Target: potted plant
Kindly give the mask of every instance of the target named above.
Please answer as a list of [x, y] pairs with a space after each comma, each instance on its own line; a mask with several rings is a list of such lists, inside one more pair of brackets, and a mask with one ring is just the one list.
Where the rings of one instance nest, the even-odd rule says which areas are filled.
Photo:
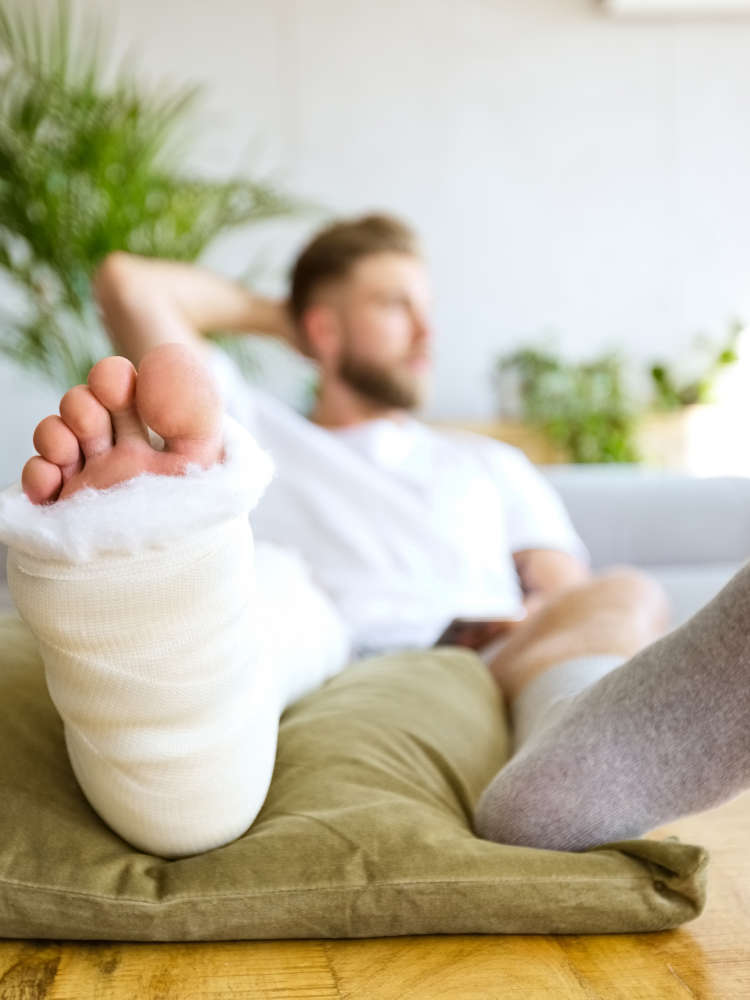
[[653, 363], [649, 370], [652, 392], [650, 408], [642, 415], [638, 436], [646, 459], [653, 466], [708, 473], [730, 472], [737, 466], [731, 452], [737, 447], [744, 449], [744, 443], [733, 441], [738, 423], [729, 400], [719, 398], [722, 384], [739, 360], [739, 344], [744, 325], [740, 320], [733, 320], [720, 343], [704, 336], [697, 337], [687, 357], [688, 371], [680, 363], [661, 360]]
[[735, 320], [720, 344], [701, 336], [693, 345], [690, 373], [680, 372], [677, 363], [653, 362], [648, 369], [649, 392], [644, 396], [633, 389], [633, 371], [617, 353], [608, 353], [583, 362], [567, 362], [550, 348], [524, 347], [501, 357], [497, 364], [505, 420], [493, 433], [524, 449], [537, 463], [562, 462], [599, 463], [642, 461], [650, 465], [674, 469], [711, 468], [697, 453], [711, 447], [720, 434], [724, 410], [714, 405], [715, 390], [727, 371], [738, 361], [738, 343], [744, 324]]
[[625, 385], [624, 362], [613, 352], [582, 363], [567, 362], [550, 351], [527, 346], [503, 357], [498, 361], [498, 372], [506, 390], [512, 392], [517, 418], [552, 445], [555, 454], [568, 461], [586, 463], [635, 462], [639, 457], [635, 439], [638, 412]]

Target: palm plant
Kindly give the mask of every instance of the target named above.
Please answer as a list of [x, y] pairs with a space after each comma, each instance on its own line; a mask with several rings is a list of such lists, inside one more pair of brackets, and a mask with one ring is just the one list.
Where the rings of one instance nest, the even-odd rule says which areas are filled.
[[161, 89], [158, 94], [147, 92], [120, 66], [112, 83], [105, 83], [108, 58], [97, 24], [80, 22], [67, 0], [59, 0], [52, 17], [30, 7], [0, 0], [0, 283], [6, 305], [0, 304], [0, 352], [18, 363], [36, 368], [63, 387], [82, 380], [91, 364], [106, 351], [106, 340], [92, 302], [91, 275], [104, 256], [114, 249], [187, 261], [195, 260], [222, 231], [294, 211], [299, 206], [268, 183], [241, 177], [224, 182], [186, 175], [180, 167], [179, 142], [199, 94], [195, 86]]

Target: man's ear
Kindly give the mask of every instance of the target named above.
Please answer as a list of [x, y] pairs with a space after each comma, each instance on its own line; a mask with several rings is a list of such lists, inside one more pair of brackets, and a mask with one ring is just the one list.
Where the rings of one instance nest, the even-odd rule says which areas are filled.
[[341, 333], [339, 320], [335, 311], [329, 304], [317, 303], [308, 307], [300, 318], [300, 324], [303, 331], [310, 356], [324, 366], [335, 361], [340, 351], [341, 339]]

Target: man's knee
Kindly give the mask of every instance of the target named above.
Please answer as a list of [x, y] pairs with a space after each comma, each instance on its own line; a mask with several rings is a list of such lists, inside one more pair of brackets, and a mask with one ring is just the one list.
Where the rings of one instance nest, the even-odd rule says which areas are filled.
[[551, 601], [513, 634], [491, 663], [491, 672], [508, 698], [513, 699], [524, 684], [548, 667], [576, 657], [604, 654], [615, 654], [628, 658], [663, 635], [669, 624], [668, 604], [664, 591], [652, 577], [632, 567], [618, 567], [600, 574], [585, 583], [569, 589]]
[[569, 591], [550, 606], [547, 615], [541, 614], [535, 636], [529, 636], [549, 647], [551, 653], [557, 644], [566, 656], [603, 652], [616, 652], [629, 657], [662, 635], [669, 625], [669, 607], [666, 595], [659, 583], [651, 576], [633, 567], [615, 567], [597, 575], [582, 585]]
[[551, 633], [570, 630], [577, 631], [603, 628], [617, 632], [633, 630], [641, 634], [645, 633], [647, 641], [662, 633], [667, 626], [669, 618], [669, 604], [665, 591], [653, 577], [634, 567], [617, 566], [598, 573], [586, 582], [568, 590], [556, 598], [535, 618], [536, 633]]

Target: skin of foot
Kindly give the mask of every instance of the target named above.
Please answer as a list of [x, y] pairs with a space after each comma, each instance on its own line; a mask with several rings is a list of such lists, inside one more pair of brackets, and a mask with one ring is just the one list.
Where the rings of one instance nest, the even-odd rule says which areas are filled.
[[[33, 504], [47, 504], [70, 496], [85, 487], [103, 490], [144, 473], [180, 476], [191, 462], [207, 468], [222, 459], [222, 405], [217, 386], [197, 353], [185, 345], [166, 343], [145, 354], [137, 371], [127, 358], [115, 356], [100, 360], [90, 371], [86, 385], [77, 385], [62, 396], [59, 415], [46, 416], [37, 426], [32, 440], [38, 453], [24, 465], [21, 482], [24, 492]], [[149, 443], [148, 427], [164, 440], [164, 450], [158, 450]]]

